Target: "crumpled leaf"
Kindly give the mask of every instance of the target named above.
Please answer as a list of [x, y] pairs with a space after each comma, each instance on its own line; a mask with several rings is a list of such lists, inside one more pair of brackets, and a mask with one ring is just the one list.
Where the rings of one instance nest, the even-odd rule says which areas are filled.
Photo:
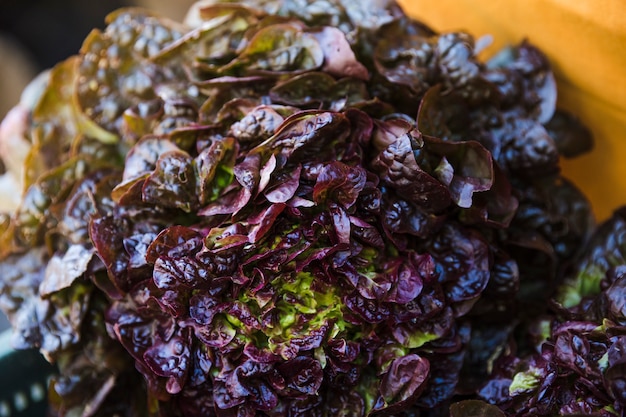
[[358, 61], [347, 40], [345, 35], [338, 29], [326, 26], [314, 34], [320, 45], [324, 53], [324, 63], [321, 70], [339, 78], [344, 77], [351, 77], [366, 80], [370, 77], [365, 66]]
[[391, 83], [411, 89], [413, 93], [421, 94], [425, 92], [434, 76], [435, 69], [428, 64], [433, 58], [433, 48], [431, 39], [420, 34], [411, 34], [413, 35], [399, 37], [389, 36], [380, 40], [376, 46], [374, 54], [374, 60], [378, 72], [384, 76]]
[[54, 67], [49, 75], [48, 86], [33, 111], [34, 122], [42, 126], [44, 130], [53, 131], [55, 138], [61, 137], [65, 144], [70, 143], [79, 132], [95, 138], [105, 143], [114, 143], [120, 140], [118, 136], [103, 129], [91, 120], [82, 110], [79, 103], [77, 93], [77, 84], [79, 76], [79, 70], [80, 60], [76, 57], [72, 57]]
[[270, 96], [277, 102], [304, 107], [317, 107], [321, 106], [330, 110], [339, 111], [351, 106], [356, 106], [369, 100], [369, 94], [364, 83], [354, 78], [343, 78], [337, 81], [331, 76], [322, 72], [313, 71], [305, 73], [279, 83], [270, 90]]
[[452, 143], [424, 137], [425, 149], [431, 158], [440, 156], [441, 160], [434, 171], [440, 181], [446, 185], [454, 202], [461, 208], [470, 208], [473, 203], [473, 197], [475, 193], [483, 192], [492, 189], [495, 175], [491, 156], [487, 150], [477, 142], [458, 142]]
[[425, 93], [420, 103], [416, 123], [418, 129], [422, 134], [445, 140], [453, 141], [462, 140], [470, 140], [468, 131], [470, 126], [468, 106], [460, 96], [452, 94], [444, 94], [443, 89], [443, 85], [439, 84], [428, 89]]
[[287, 159], [294, 158], [305, 160], [315, 159], [323, 157], [324, 152], [329, 152], [326, 146], [336, 143], [340, 143], [349, 134], [349, 124], [347, 119], [343, 114], [334, 112], [309, 111], [297, 113], [285, 120], [274, 135], [252, 150], [250, 154], [271, 152]]
[[215, 5], [211, 11], [205, 9], [203, 20], [197, 27], [167, 45], [150, 59], [157, 64], [183, 64], [188, 61], [199, 60], [205, 61], [211, 67], [226, 63], [234, 57], [239, 45], [243, 43], [245, 31], [258, 21], [255, 15], [242, 8], [237, 9], [229, 8], [225, 5]]
[[145, 203], [154, 203], [158, 202], [165, 203], [165, 207], [171, 207], [180, 209], [186, 212], [190, 212], [197, 207], [199, 203], [196, 196], [196, 178], [194, 168], [192, 164], [192, 158], [186, 153], [182, 151], [172, 151], [161, 154], [156, 162], [156, 168], [146, 179], [142, 188], [142, 198]]
[[534, 119], [543, 124], [548, 122], [552, 117], [556, 108], [556, 82], [547, 59], [541, 51], [526, 40], [519, 45], [502, 51], [490, 60], [488, 64], [491, 68], [500, 68], [516, 72], [522, 76], [522, 81], [525, 85], [522, 101], [529, 109]]
[[47, 299], [40, 298], [38, 290], [45, 278], [46, 270], [46, 255], [43, 247], [23, 255], [14, 255], [4, 260], [0, 265], [3, 279], [2, 284], [2, 295], [0, 306], [13, 325], [12, 345], [17, 349], [37, 348], [51, 360], [64, 351], [79, 343], [81, 337], [80, 330], [83, 319], [87, 312], [91, 289], [86, 283], [76, 283], [70, 287], [62, 288], [48, 295]]
[[383, 415], [395, 412], [395, 410], [401, 410], [415, 401], [424, 388], [424, 384], [428, 377], [429, 371], [429, 361], [414, 354], [404, 356], [393, 361], [390, 366], [388, 371], [381, 380], [380, 385], [381, 398], [376, 403], [369, 415]]
[[264, 140], [273, 135], [284, 120], [283, 114], [279, 113], [281, 109], [276, 106], [274, 107], [262, 105], [253, 108], [243, 117], [232, 125], [230, 129], [230, 133], [241, 142], [256, 144]]
[[113, 133], [119, 133], [125, 109], [137, 104], [143, 100], [152, 100], [156, 97], [155, 84], [161, 78], [161, 71], [147, 59], [156, 55], [164, 46], [182, 36], [183, 28], [174, 22], [139, 8], [127, 8], [111, 13], [107, 18], [108, 27], [102, 32], [94, 29], [84, 41], [80, 51], [80, 62], [78, 68], [78, 81], [76, 85], [76, 99], [81, 110], [92, 120], [107, 131]]
[[50, 258], [46, 267], [44, 278], [39, 287], [39, 293], [41, 297], [46, 297], [58, 291], [71, 286], [74, 281], [85, 273], [92, 258], [95, 252], [93, 248], [87, 249], [81, 245], [71, 245], [63, 256], [55, 255]]
[[161, 154], [172, 151], [176, 151], [180, 149], [170, 141], [162, 138], [152, 136], [148, 136], [143, 138], [126, 154], [126, 158], [123, 175], [122, 182], [116, 186], [112, 192], [112, 196], [115, 201], [120, 201], [129, 190], [138, 183], [143, 184], [145, 177], [153, 172], [156, 167], [157, 162]]
[[298, 72], [320, 68], [324, 61], [324, 51], [314, 35], [303, 31], [302, 29], [295, 25], [284, 23], [267, 26], [261, 29], [252, 37], [238, 57], [220, 70], [224, 72], [243, 72], [248, 74], [294, 72]]
[[411, 127], [407, 126], [401, 136], [388, 137], [392, 142], [380, 153], [372, 163], [383, 181], [395, 189], [397, 193], [410, 202], [422, 207], [427, 211], [436, 213], [446, 208], [451, 202], [451, 196], [446, 186], [420, 168], [414, 154], [409, 133]]
[[317, 181], [313, 190], [313, 199], [318, 203], [327, 199], [335, 201], [341, 205], [348, 210], [356, 201], [360, 192], [363, 190], [366, 180], [366, 171], [359, 167], [351, 167], [339, 162], [335, 162], [324, 166], [317, 177]]

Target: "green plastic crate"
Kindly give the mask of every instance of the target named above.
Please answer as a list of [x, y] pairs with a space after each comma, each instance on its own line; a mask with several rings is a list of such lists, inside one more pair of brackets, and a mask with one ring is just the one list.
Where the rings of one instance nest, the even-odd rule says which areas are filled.
[[55, 372], [55, 367], [48, 363], [37, 350], [29, 350], [19, 351], [12, 349], [10, 344], [11, 330], [5, 330], [0, 335], [0, 417], [43, 417], [48, 415], [47, 398], [48, 380]]

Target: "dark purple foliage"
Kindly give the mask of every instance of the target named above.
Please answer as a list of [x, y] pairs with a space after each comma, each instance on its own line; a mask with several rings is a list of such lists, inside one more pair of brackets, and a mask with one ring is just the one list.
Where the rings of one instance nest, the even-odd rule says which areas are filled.
[[556, 109], [556, 84], [546, 57], [526, 41], [484, 64], [477, 59], [473, 37], [461, 32], [439, 34], [405, 15], [394, 2], [268, 0], [207, 3], [197, 10], [198, 22], [183, 26], [138, 9], [123, 9], [108, 16], [106, 29], [90, 33], [78, 55], [54, 68], [37, 104], [27, 112], [25, 134], [32, 148], [25, 163], [25, 193], [17, 212], [0, 218], [0, 304], [15, 328], [14, 343], [19, 348], [39, 348], [62, 372], [50, 385], [52, 411], [60, 416], [294, 417], [441, 416], [622, 415], [625, 407], [626, 291], [626, 224], [622, 211], [597, 233], [583, 253], [593, 225], [589, 204], [574, 186], [559, 176], [558, 155], [573, 156], [591, 147], [591, 136], [574, 118]]

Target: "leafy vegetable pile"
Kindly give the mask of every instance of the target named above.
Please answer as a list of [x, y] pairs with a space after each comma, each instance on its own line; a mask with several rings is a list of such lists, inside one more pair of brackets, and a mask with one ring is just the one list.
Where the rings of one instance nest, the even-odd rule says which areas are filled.
[[591, 134], [573, 117], [556, 109], [556, 84], [545, 56], [528, 42], [502, 52], [486, 64], [477, 60], [474, 39], [464, 32], [439, 34], [407, 16], [390, 0], [261, 0], [201, 3], [182, 25], [139, 9], [123, 9], [108, 16], [106, 30], [90, 33], [79, 54], [53, 68], [3, 123], [2, 137], [5, 177], [23, 166], [23, 195], [16, 210], [0, 218], [0, 304], [13, 323], [16, 347], [36, 347], [60, 369], [50, 388], [52, 411], [63, 416], [153, 415], [158, 416], [526, 416], [586, 413], [621, 416], [626, 406], [626, 215], [621, 211], [589, 241], [595, 227], [587, 199], [558, 173], [559, 156], [573, 157], [591, 148]]

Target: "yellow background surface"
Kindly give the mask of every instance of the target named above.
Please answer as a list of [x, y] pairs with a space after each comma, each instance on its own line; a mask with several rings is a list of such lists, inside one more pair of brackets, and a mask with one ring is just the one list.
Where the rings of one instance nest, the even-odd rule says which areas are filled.
[[592, 201], [596, 217], [601, 220], [609, 216], [616, 207], [626, 204], [626, 0], [398, 0], [407, 13], [423, 21], [438, 31], [465, 30], [477, 37], [489, 34], [493, 37], [493, 44], [485, 53], [489, 55], [506, 45], [517, 44], [525, 38], [542, 50], [550, 58], [559, 88], [558, 106], [573, 113], [592, 129], [595, 140], [594, 150], [590, 153], [572, 160], [561, 159], [564, 175], [574, 181]]

